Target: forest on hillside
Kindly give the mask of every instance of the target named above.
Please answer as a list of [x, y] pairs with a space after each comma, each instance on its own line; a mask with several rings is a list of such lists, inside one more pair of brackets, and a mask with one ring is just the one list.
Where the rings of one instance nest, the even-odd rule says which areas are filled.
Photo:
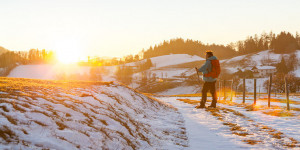
[[189, 39], [185, 40], [181, 38], [172, 39], [169, 41], [165, 41], [153, 47], [151, 46], [146, 50], [142, 50], [143, 56], [144, 59], [163, 55], [172, 54], [184, 54], [197, 55], [203, 57], [205, 56], [205, 50], [212, 50], [219, 59], [223, 59], [230, 58], [235, 56], [247, 54], [257, 52], [264, 50], [271, 49], [276, 53], [289, 53], [294, 51], [300, 48], [300, 35], [297, 33], [294, 35], [288, 32], [282, 32], [276, 35], [272, 32], [269, 33], [263, 33], [260, 35], [255, 34], [254, 36], [249, 36], [244, 40], [238, 41], [234, 43], [233, 42], [227, 45], [217, 44], [205, 44], [200, 41], [194, 40]]

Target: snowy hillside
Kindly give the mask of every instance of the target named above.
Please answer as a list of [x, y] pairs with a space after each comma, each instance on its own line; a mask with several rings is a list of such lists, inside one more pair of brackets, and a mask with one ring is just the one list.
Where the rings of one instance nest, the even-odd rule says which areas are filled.
[[[205, 59], [195, 55], [181, 54], [172, 54], [168, 55], [164, 55], [150, 58], [152, 63], [154, 66], [154, 68], [160, 68], [170, 66], [186, 63], [197, 61], [205, 60]], [[144, 62], [147, 60], [142, 60], [138, 62], [136, 62], [125, 64], [128, 66], [134, 66], [139, 63]]]
[[204, 60], [206, 60], [200, 57], [195, 55], [193, 56], [186, 54], [172, 54], [170, 55], [165, 55], [151, 58], [152, 63], [154, 64], [156, 68], [159, 68], [169, 66], [181, 64], [191, 62]]
[[0, 102], [0, 117], [1, 121], [0, 128], [0, 149], [105, 149], [182, 149], [188, 146], [183, 117], [176, 109], [152, 98], [148, 97], [120, 84], [108, 82], [80, 82], [76, 81], [68, 82], [61, 81], [39, 80], [16, 78], [0, 78]]
[[62, 74], [81, 74], [81, 75], [85, 74], [89, 74], [90, 70], [90, 67], [83, 67], [75, 65], [64, 65], [60, 64], [52, 65], [47, 65], [44, 64], [40, 65], [21, 65], [12, 70], [8, 76], [9, 77], [27, 78], [36, 79], [49, 79], [53, 80], [56, 79], [56, 76]]
[[[7, 77], [29, 78], [36, 79], [49, 79], [53, 80], [56, 79], [57, 75], [65, 74], [69, 75], [76, 74], [84, 75], [82, 74], [89, 74], [90, 70], [90, 67], [81, 66], [73, 65], [67, 65], [57, 64], [55, 65], [23, 65], [19, 66], [12, 70], [8, 76]], [[157, 71], [160, 70], [158, 69], [163, 67], [168, 68], [168, 66], [172, 66], [180, 64], [192, 62], [197, 61], [204, 60], [204, 59], [198, 56], [193, 56], [185, 54], [170, 54], [172, 55], [167, 55], [150, 58], [155, 67], [152, 67], [152, 71], [158, 75], [161, 75], [162, 72], [170, 77], [177, 76], [186, 71], [188, 70], [184, 69], [180, 71], [176, 69], [170, 69], [172, 70], [166, 69], [166, 71], [165, 72], [163, 68], [162, 71]], [[108, 73], [104, 75], [102, 75], [103, 81], [114, 81], [114, 74], [116, 70], [116, 66], [107, 66], [105, 68]], [[125, 64], [127, 66], [136, 66], [140, 63], [142, 63], [146, 61], [147, 60], [142, 60], [138, 62], [134, 62]]]
[[[172, 87], [169, 87], [162, 91], [157, 92], [157, 94], [166, 94], [171, 95], [189, 93], [194, 93], [199, 91], [200, 86], [187, 85], [186, 82], [187, 78], [192, 78], [197, 80], [197, 76], [194, 67], [200, 67], [204, 62], [206, 60], [198, 56], [193, 56], [185, 54], [169, 54], [171, 55], [166, 55], [150, 58], [154, 66], [149, 69], [142, 72], [137, 71], [133, 75], [133, 83], [128, 86], [135, 88], [143, 91], [140, 84], [140, 81], [143, 75], [147, 75], [150, 79], [154, 75], [158, 78], [171, 83], [172, 82], [177, 84]], [[75, 66], [71, 67], [67, 67], [59, 65], [22, 65], [24, 66], [19, 66], [12, 71], [8, 76], [9, 77], [35, 78], [38, 79], [56, 79], [57, 74], [89, 74], [89, 67], [81, 67]], [[280, 62], [281, 57], [287, 58], [292, 54], [275, 54], [270, 50], [266, 50], [260, 52], [239, 56], [229, 59], [221, 60], [221, 66], [223, 71], [228, 70], [230, 74], [238, 71], [238, 68], [242, 69], [248, 67], [263, 65], [274, 65]], [[102, 81], [115, 81], [115, 74], [117, 66], [105, 66], [106, 73], [102, 75]], [[266, 89], [263, 88], [263, 83], [269, 79], [265, 78], [261, 78], [257, 80], [258, 87], [257, 91], [266, 92]], [[147, 60], [140, 60], [142, 61], [129, 63], [125, 64], [127, 66], [137, 66]], [[247, 83], [247, 91], [252, 92], [253, 90], [253, 83], [249, 80]], [[294, 72], [296, 76], [300, 77], [300, 65]], [[300, 50], [297, 50], [295, 53], [299, 61], [300, 59]]]
[[[248, 54], [235, 57], [229, 59], [221, 60], [221, 66], [228, 70], [232, 73], [238, 71], [238, 68], [242, 69], [246, 67], [261, 66], [261, 65], [265, 66], [272, 65], [279, 63], [281, 61], [281, 57], [284, 57], [286, 61], [290, 55], [291, 54], [276, 54], [272, 51], [270, 50], [266, 50], [256, 53], [252, 54]], [[300, 60], [300, 50], [298, 50], [294, 53], [297, 55], [298, 60]]]

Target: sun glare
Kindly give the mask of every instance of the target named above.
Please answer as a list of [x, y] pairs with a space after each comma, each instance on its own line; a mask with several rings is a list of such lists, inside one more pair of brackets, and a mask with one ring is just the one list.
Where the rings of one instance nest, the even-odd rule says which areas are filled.
[[71, 39], [67, 39], [69, 40], [60, 40], [55, 43], [55, 45], [56, 55], [59, 63], [67, 64], [74, 63], [78, 62], [79, 61], [82, 54], [82, 48], [80, 45], [80, 41]]
[[60, 51], [62, 52], [57, 52], [57, 58], [60, 63], [67, 64], [74, 63], [78, 62], [79, 58], [79, 56], [76, 52], [70, 51]]

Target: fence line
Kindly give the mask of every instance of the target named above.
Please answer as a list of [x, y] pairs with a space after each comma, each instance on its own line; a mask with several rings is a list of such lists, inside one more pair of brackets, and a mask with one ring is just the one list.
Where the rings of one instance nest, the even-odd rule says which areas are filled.
[[[222, 91], [223, 93], [223, 100], [226, 100], [227, 97], [226, 92], [226, 82], [229, 81], [231, 82], [230, 89], [231, 91], [230, 96], [230, 101], [232, 101], [233, 97], [233, 80], [219, 80], [219, 100], [221, 99]], [[269, 109], [271, 106], [272, 80], [272, 74], [270, 74], [269, 79], [268, 86], [267, 84], [268, 89], [267, 93], [268, 97], [268, 105]], [[287, 78], [286, 75], [284, 79], [285, 85], [285, 93], [287, 106], [287, 110], [290, 110], [289, 95], [289, 91]], [[254, 86], [253, 93], [253, 105], [256, 105], [257, 99], [257, 78], [254, 78], [253, 81], [254, 81], [253, 86]], [[242, 103], [245, 103], [246, 99], [246, 78], [243, 78], [242, 88], [242, 92], [243, 96]], [[258, 100], [260, 98], [261, 94], [261, 86], [259, 86]], [[237, 90], [236, 88], [235, 96], [236, 96]]]

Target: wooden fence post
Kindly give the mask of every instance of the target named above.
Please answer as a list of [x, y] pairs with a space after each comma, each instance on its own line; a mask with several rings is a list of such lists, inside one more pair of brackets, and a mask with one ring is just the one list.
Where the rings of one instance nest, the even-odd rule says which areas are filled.
[[254, 80], [254, 106], [256, 103], [256, 77]]
[[287, 78], [286, 75], [284, 79], [285, 81], [285, 89], [287, 104], [287, 110], [290, 110], [289, 99], [289, 92], [288, 85]]
[[237, 96], [238, 88], [238, 84], [236, 87], [235, 94], [235, 98]]
[[224, 100], [226, 100], [226, 80], [224, 78], [224, 84], [223, 89], [224, 91], [223, 90], [224, 94]]
[[245, 103], [245, 78], [243, 78], [243, 103]]
[[221, 100], [221, 81], [219, 79], [219, 100]]
[[233, 97], [233, 80], [232, 78], [231, 87], [231, 97], [230, 101], [232, 101]]
[[270, 107], [271, 91], [272, 85], [272, 74], [270, 74], [269, 82], [268, 91], [268, 107]]
[[259, 88], [258, 98], [259, 100], [261, 92], [260, 89], [260, 85]]

